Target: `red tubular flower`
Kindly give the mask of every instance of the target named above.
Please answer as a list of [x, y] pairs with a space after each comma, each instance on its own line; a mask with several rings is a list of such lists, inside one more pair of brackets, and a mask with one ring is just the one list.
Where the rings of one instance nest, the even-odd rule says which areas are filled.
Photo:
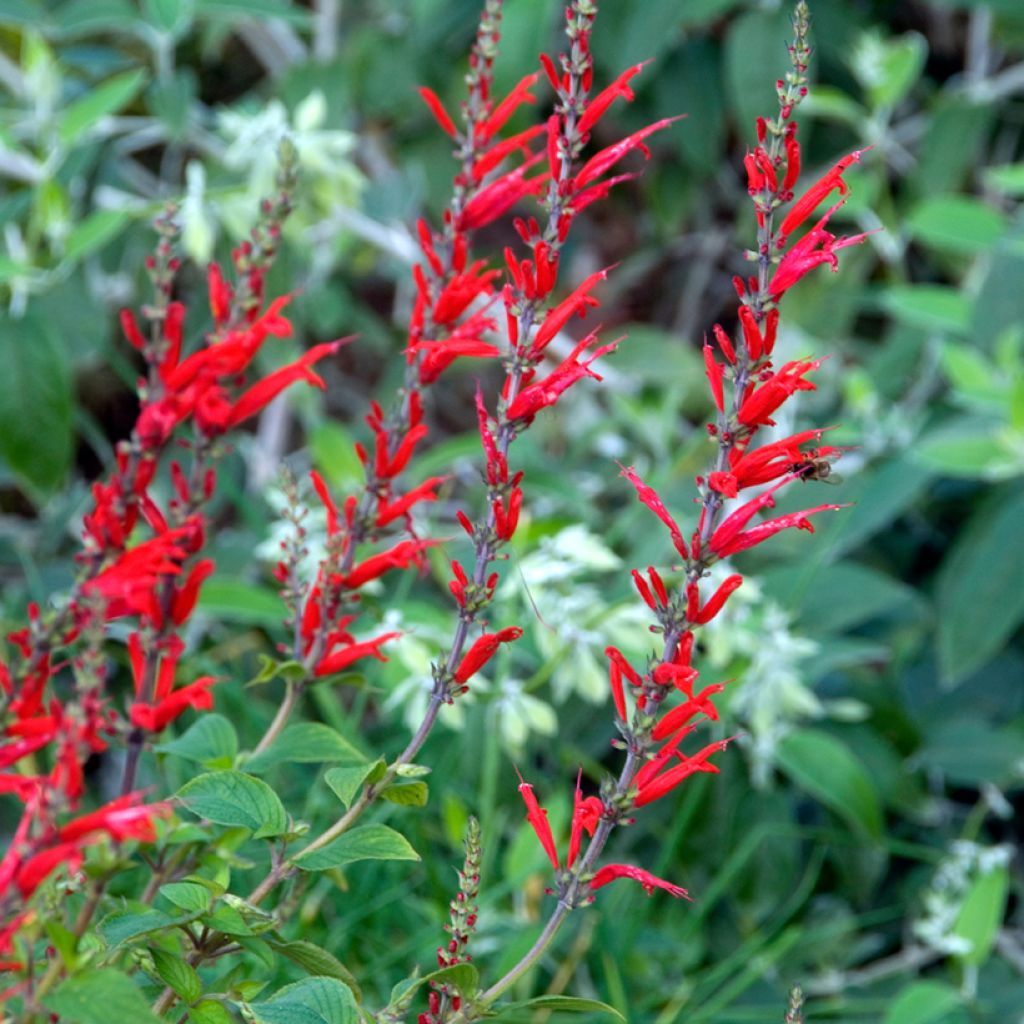
[[130, 720], [135, 727], [151, 732], [160, 732], [189, 708], [200, 710], [210, 710], [213, 706], [213, 698], [209, 688], [221, 680], [211, 676], [204, 676], [185, 686], [172, 691], [153, 704], [139, 701], [132, 704], [130, 711]]
[[605, 280], [614, 265], [591, 274], [563, 301], [549, 310], [534, 337], [530, 350], [531, 357], [537, 357], [573, 316], [585, 317], [588, 308], [600, 306], [598, 300], [589, 294], [598, 282]]
[[200, 589], [203, 583], [215, 571], [215, 562], [211, 559], [202, 559], [196, 563], [190, 571], [185, 583], [180, 587], [176, 588], [171, 609], [171, 619], [177, 625], [182, 625], [191, 615], [197, 602]]
[[652, 895], [655, 888], [663, 889], [675, 897], [690, 899], [688, 892], [681, 887], [657, 877], [643, 869], [634, 866], [621, 864], [610, 864], [602, 867], [596, 872], [590, 884], [591, 890], [595, 891], [620, 878], [627, 878], [639, 882], [648, 895]]
[[621, 73], [611, 84], [595, 96], [589, 100], [582, 115], [577, 123], [577, 130], [581, 135], [587, 133], [600, 119], [619, 96], [629, 103], [635, 98], [634, 94], [628, 83], [636, 75], [651, 61], [649, 60], [635, 65]]
[[215, 325], [219, 330], [230, 318], [231, 303], [233, 298], [232, 292], [225, 280], [220, 266], [215, 262], [211, 262], [207, 269], [207, 283], [210, 307]]
[[506, 627], [495, 633], [484, 634], [476, 640], [462, 658], [453, 676], [455, 682], [464, 684], [474, 675], [494, 656], [501, 644], [514, 641], [522, 637], [523, 631], [520, 627]]
[[774, 421], [769, 417], [797, 390], [815, 390], [817, 385], [804, 379], [806, 374], [815, 370], [821, 365], [822, 360], [817, 360], [800, 360], [788, 362], [758, 387], [744, 397], [738, 412], [739, 423], [752, 429], [762, 425], [774, 425]]
[[456, 126], [445, 109], [440, 99], [434, 91], [427, 87], [420, 87], [418, 91], [421, 98], [430, 110], [438, 124], [446, 134], [455, 137], [457, 133]]
[[338, 516], [337, 507], [320, 473], [315, 470], [310, 470], [310, 478], [316, 491], [327, 512], [327, 533], [329, 538], [334, 536], [338, 531]]
[[699, 584], [695, 582], [691, 583], [687, 586], [688, 605], [687, 610], [687, 618], [689, 622], [700, 625], [710, 622], [721, 611], [729, 597], [743, 582], [743, 576], [733, 573], [718, 588], [712, 597], [703, 607], [699, 607]]
[[808, 517], [822, 511], [840, 509], [847, 506], [840, 504], [826, 504], [766, 521], [748, 529], [747, 525], [761, 509], [775, 507], [774, 493], [781, 487], [799, 477], [791, 474], [736, 510], [721, 523], [712, 536], [709, 543], [710, 549], [722, 558], [757, 545], [782, 530], [793, 527], [814, 532]]
[[375, 523], [378, 528], [384, 527], [399, 518], [408, 515], [413, 506], [422, 502], [432, 502], [437, 500], [436, 489], [448, 480], [448, 476], [436, 476], [429, 478], [410, 490], [405, 494], [393, 500], [389, 498], [381, 497], [376, 514]]
[[517, 770], [517, 774], [520, 779], [519, 791], [522, 796], [527, 808], [527, 820], [533, 829], [553, 866], [557, 870], [559, 866], [557, 851], [547, 817], [547, 811], [540, 806], [532, 790], [532, 785], [526, 782]]
[[688, 558], [688, 551], [679, 527], [654, 489], [645, 484], [632, 467], [626, 468], [621, 467], [620, 475], [626, 477], [633, 485], [641, 502], [645, 505], [668, 527], [675, 547], [680, 556], [684, 559]]
[[710, 345], [705, 343], [703, 347], [703, 353], [706, 371], [714, 400], [719, 412], [724, 412], [723, 376], [724, 370], [722, 366], [716, 362]]
[[505, 158], [514, 153], [518, 152], [528, 159], [533, 154], [529, 147], [529, 142], [546, 131], [546, 125], [538, 124], [531, 127], [491, 146], [484, 154], [477, 159], [472, 168], [472, 177], [478, 181], [502, 162]]
[[412, 565], [420, 565], [422, 551], [439, 543], [437, 540], [403, 540], [388, 550], [371, 556], [355, 566], [350, 572], [341, 577], [341, 585], [349, 589], [355, 589], [393, 569], [404, 569]]
[[293, 363], [271, 373], [244, 392], [233, 405], [224, 429], [233, 428], [260, 411], [282, 391], [300, 379], [320, 389], [326, 388], [323, 380], [308, 367], [326, 356], [335, 354], [339, 347], [353, 339], [347, 338], [314, 346]]
[[760, 359], [763, 348], [763, 340], [753, 312], [750, 307], [744, 304], [740, 306], [738, 313], [744, 337], [744, 341], [751, 361], [756, 362]]
[[597, 338], [596, 330], [580, 341], [562, 363], [546, 377], [525, 387], [510, 404], [507, 411], [508, 418], [530, 420], [542, 409], [555, 404], [566, 390], [582, 378], [589, 377], [599, 381], [604, 378], [590, 369], [591, 364], [602, 356], [614, 351], [621, 338], [595, 349], [584, 361], [579, 361], [579, 357]]
[[660, 120], [628, 136], [619, 142], [600, 151], [587, 162], [576, 176], [572, 184], [576, 191], [593, 182], [631, 151], [638, 147], [648, 160], [651, 153], [643, 142], [647, 137], [681, 119], [685, 114]]
[[319, 677], [335, 674], [343, 671], [356, 661], [366, 657], [373, 657], [382, 662], [387, 661], [386, 656], [380, 651], [380, 647], [391, 640], [400, 637], [402, 633], [392, 631], [367, 641], [356, 643], [350, 643], [346, 646], [328, 654], [318, 662], [314, 674]]
[[538, 71], [527, 75], [517, 83], [505, 98], [495, 106], [491, 114], [477, 128], [477, 139], [489, 140], [499, 131], [520, 106], [524, 103], [534, 104], [537, 98], [529, 91], [536, 83], [540, 75]]
[[786, 171], [783, 182], [783, 190], [787, 192], [793, 188], [799, 176], [801, 166], [800, 145], [794, 134], [787, 134], [784, 142], [786, 153]]
[[[707, 760], [714, 754], [727, 748], [730, 738], [710, 744], [691, 757], [680, 754], [673, 745], [679, 741], [675, 739], [666, 746], [673, 747], [669, 756], [677, 758], [679, 763], [640, 785], [634, 806], [640, 807], [655, 801], [668, 793], [691, 775], [698, 772], [718, 773], [719, 769]], [[658, 763], [659, 768], [667, 761], [656, 758], [649, 766]], [[680, 731], [680, 738], [688, 734], [689, 729], [685, 727]]]
[[834, 191], [838, 189], [840, 195], [845, 195], [848, 191], [848, 187], [842, 177], [843, 173], [854, 163], [859, 161], [864, 150], [857, 150], [841, 159], [815, 183], [796, 201], [787, 214], [780, 228], [780, 234], [786, 237], [803, 223], [824, 199]]
[[154, 824], [155, 818], [170, 815], [170, 806], [164, 803], [141, 805], [141, 794], [135, 793], [117, 798], [95, 811], [81, 816], [61, 826], [58, 832], [58, 839], [63, 842], [79, 840], [93, 833], [104, 833], [117, 842], [136, 840], [142, 842], [154, 842], [156, 838]]
[[482, 189], [466, 204], [458, 221], [459, 231], [475, 230], [487, 225], [502, 216], [518, 201], [539, 191], [548, 177], [547, 172], [528, 180], [525, 175], [542, 159], [541, 154], [530, 158], [514, 170], [498, 178]]
[[716, 323], [713, 329], [715, 337], [723, 354], [730, 364], [736, 364], [736, 354], [730, 338], [721, 325]]
[[678, 730], [687, 725], [695, 715], [702, 713], [712, 720], [718, 720], [717, 709], [710, 698], [725, 689], [725, 684], [718, 683], [707, 686], [696, 697], [691, 697], [684, 703], [666, 713], [656, 725], [652, 734], [656, 741], [672, 735]]
[[570, 838], [566, 861], [566, 867], [571, 868], [577, 857], [581, 843], [583, 824], [583, 801], [581, 789], [581, 783], [582, 769], [579, 769], [574, 794], [573, 812], [572, 814]]

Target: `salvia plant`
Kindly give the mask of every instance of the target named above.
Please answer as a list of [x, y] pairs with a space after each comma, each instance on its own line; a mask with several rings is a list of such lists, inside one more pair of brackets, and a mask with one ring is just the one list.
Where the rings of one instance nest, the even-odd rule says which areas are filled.
[[[572, 0], [565, 12], [565, 46], [501, 97], [492, 91], [502, 16], [501, 0], [486, 0], [469, 60], [465, 99], [453, 112], [427, 87], [420, 95], [453, 146], [456, 165], [450, 201], [439, 223], [420, 222], [402, 383], [393, 396], [368, 403], [369, 443], [356, 445], [364, 480], [356, 493], [335, 494], [320, 474], [283, 485], [289, 531], [274, 567], [288, 636], [254, 682], [281, 687], [278, 710], [263, 735], [238, 738], [230, 720], [212, 711], [218, 693], [242, 683], [227, 662], [196, 678], [180, 669], [197, 600], [217, 567], [206, 553], [211, 507], [229, 437], [293, 384], [325, 385], [318, 372], [351, 338], [320, 344], [263, 377], [251, 372], [260, 349], [291, 333], [287, 295], [268, 295], [267, 278], [296, 189], [296, 151], [282, 148], [277, 186], [228, 268], [208, 266], [209, 329], [188, 339], [185, 305], [176, 297], [179, 227], [173, 208], [156, 222], [157, 246], [148, 264], [153, 296], [139, 312], [122, 313], [123, 335], [141, 363], [138, 416], [108, 475], [92, 486], [73, 589], [29, 610], [1, 665], [0, 791], [19, 815], [0, 865], [2, 1001], [7, 1020], [230, 1022], [467, 1022], [516, 1010], [615, 1012], [600, 1002], [556, 996], [503, 1004], [503, 997], [610, 883], [630, 880], [658, 899], [691, 897], [681, 885], [614, 857], [612, 836], [695, 774], [721, 772], [730, 738], [699, 739], [726, 681], [699, 682], [699, 632], [720, 614], [744, 578], [719, 564], [792, 528], [813, 532], [812, 517], [840, 507], [829, 503], [774, 516], [776, 494], [826, 477], [839, 452], [817, 427], [779, 438], [768, 433], [785, 402], [814, 386], [815, 357], [773, 362], [786, 296], [807, 275], [865, 237], [836, 237], [828, 223], [848, 193], [843, 173], [863, 156], [850, 152], [812, 184], [803, 183], [796, 111], [807, 92], [809, 14], [797, 4], [788, 75], [777, 82], [778, 106], [753, 124], [745, 171], [752, 211], [747, 270], [735, 276], [736, 329], [714, 324], [702, 350], [716, 417], [707, 427], [712, 464], [696, 482], [694, 512], [673, 511], [630, 465], [618, 473], [663, 531], [662, 559], [630, 573], [655, 641], [642, 665], [606, 646], [617, 766], [602, 778], [531, 779], [528, 765], [506, 766], [550, 866], [546, 922], [516, 962], [501, 974], [473, 957], [474, 933], [485, 909], [481, 830], [470, 818], [445, 939], [411, 964], [386, 1005], [370, 1006], [350, 969], [332, 952], [303, 939], [297, 909], [309, 879], [362, 861], [419, 859], [401, 830], [374, 819], [381, 800], [405, 808], [426, 804], [431, 731], [443, 706], [461, 700], [490, 661], [500, 666], [527, 624], [491, 621], [492, 601], [530, 489], [516, 462], [516, 442], [547, 409], [601, 380], [600, 366], [625, 339], [605, 340], [590, 322], [610, 266], [569, 285], [559, 279], [563, 250], [579, 218], [617, 186], [638, 176], [649, 138], [672, 128], [677, 118], [662, 119], [617, 141], [594, 144], [595, 130], [616, 104], [632, 101], [639, 63], [605, 86], [594, 82], [590, 43], [598, 13], [595, 0]], [[403, 749], [370, 754], [324, 722], [302, 719], [311, 687], [370, 677], [400, 632], [374, 623], [366, 597], [417, 571], [444, 545], [463, 552], [450, 560], [450, 639], [435, 652], [426, 713]], [[450, 477], [416, 473], [441, 379], [451, 364], [468, 358], [501, 366], [500, 386], [477, 385], [475, 405], [481, 447], [480, 486], [459, 498], [454, 524], [424, 536], [425, 507], [453, 494]], [[283, 763], [331, 763], [322, 781], [338, 808], [330, 824], [304, 822], [263, 778]], [[568, 834], [552, 827], [541, 801], [559, 786], [573, 794]], [[517, 241], [496, 258], [479, 253], [483, 230], [510, 218]], [[310, 572], [307, 525], [310, 504], [327, 515], [324, 555]], [[94, 754], [120, 766], [114, 794], [92, 784], [84, 765]], [[200, 768], [175, 793], [162, 773], [176, 761]], [[295, 980], [273, 992], [260, 979], [287, 962]], [[511, 134], [507, 125], [525, 106], [550, 112]], [[782, 1020], [803, 1020], [796, 989]], [[114, 677], [130, 679], [128, 699]]]

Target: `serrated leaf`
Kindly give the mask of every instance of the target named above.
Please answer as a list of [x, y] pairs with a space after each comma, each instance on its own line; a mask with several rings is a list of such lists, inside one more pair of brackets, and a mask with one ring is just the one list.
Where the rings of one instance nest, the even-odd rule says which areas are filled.
[[148, 76], [144, 69], [135, 69], [115, 76], [89, 91], [79, 99], [70, 104], [61, 114], [58, 121], [58, 137], [64, 145], [71, 144], [103, 118], [117, 112], [127, 105], [139, 92]]
[[349, 807], [362, 786], [366, 781], [371, 783], [382, 777], [386, 769], [385, 763], [381, 758], [371, 764], [331, 768], [325, 775], [325, 781], [346, 807]]
[[253, 772], [262, 772], [279, 763], [307, 763], [330, 762], [361, 763], [365, 761], [364, 755], [338, 732], [323, 723], [309, 722], [300, 722], [288, 725], [266, 750], [248, 759], [245, 764], [246, 769]]
[[381, 798], [397, 805], [422, 807], [426, 805], [429, 793], [427, 784], [420, 781], [392, 784], [380, 792]]
[[953, 935], [969, 941], [971, 949], [957, 958], [963, 962], [977, 968], [988, 959], [1003, 921], [1006, 908], [1010, 880], [1008, 868], [1004, 865], [994, 868], [976, 878], [972, 884], [962, 905], [953, 929]]
[[362, 1002], [361, 991], [354, 977], [344, 964], [328, 951], [308, 941], [298, 940], [289, 942], [281, 941], [271, 937], [266, 940], [274, 951], [298, 964], [310, 975], [336, 978], [351, 989], [357, 1002]]
[[1024, 546], [1020, 542], [1020, 526], [1024, 519], [1024, 487], [1018, 485], [998, 492], [988, 504], [976, 512], [944, 560], [940, 571], [937, 592], [938, 650], [943, 676], [951, 684], [963, 679], [994, 656], [1024, 618]]
[[782, 741], [777, 756], [779, 765], [795, 784], [817, 798], [853, 826], [876, 838], [881, 835], [883, 822], [879, 798], [870, 776], [859, 759], [843, 744], [831, 735], [818, 730], [802, 729], [791, 734]]
[[179, 737], [154, 747], [158, 753], [172, 754], [208, 767], [229, 767], [233, 764], [238, 748], [237, 734], [231, 722], [225, 716], [210, 712], [202, 715]]
[[212, 906], [212, 894], [208, 888], [198, 883], [184, 882], [169, 883], [160, 887], [159, 893], [176, 906], [191, 913], [205, 913]]
[[203, 923], [225, 934], [235, 936], [250, 936], [254, 934], [252, 929], [237, 908], [223, 903], [219, 903], [213, 913], [203, 916]]
[[107, 916], [98, 926], [99, 931], [107, 945], [112, 948], [131, 939], [175, 926], [176, 918], [155, 909], [148, 909], [140, 912], [126, 911], [118, 911]]
[[324, 977], [305, 979], [280, 990], [267, 1001], [249, 1004], [257, 1024], [358, 1024], [360, 1018], [355, 999], [350, 989], [338, 979]]
[[278, 795], [263, 781], [238, 771], [228, 770], [200, 775], [181, 788], [176, 796], [193, 814], [219, 824], [244, 827], [251, 830], [256, 838], [275, 836], [285, 832], [288, 827], [287, 815]]
[[16, 475], [39, 491], [47, 493], [59, 486], [70, 464], [72, 451], [72, 382], [66, 352], [54, 333], [51, 321], [33, 306], [20, 320], [7, 316], [0, 317], [0, 363], [3, 367], [3, 386], [0, 390], [0, 455]]
[[180, 954], [172, 954], [158, 947], [150, 947], [149, 951], [153, 959], [155, 969], [161, 980], [173, 990], [183, 1002], [189, 1004], [197, 1000], [202, 994], [202, 986], [198, 973]]
[[421, 859], [403, 835], [380, 823], [356, 828], [344, 834], [324, 847], [296, 857], [294, 863], [303, 870], [310, 871], [326, 870], [362, 860], [417, 860]]
[[43, 1006], [68, 1024], [108, 1024], [112, 1021], [131, 1021], [135, 1024], [160, 1024], [159, 1019], [150, 1009], [149, 1004], [140, 991], [126, 975], [112, 968], [98, 968], [85, 971], [68, 979], [43, 999]]

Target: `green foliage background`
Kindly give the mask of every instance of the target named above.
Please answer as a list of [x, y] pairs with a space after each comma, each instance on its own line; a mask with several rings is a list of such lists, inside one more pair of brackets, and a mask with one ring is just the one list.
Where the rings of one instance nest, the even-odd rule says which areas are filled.
[[[783, 537], [739, 563], [750, 575], [731, 618], [706, 641], [704, 678], [735, 678], [720, 732], [742, 734], [715, 776], [699, 776], [620, 837], [616, 855], [688, 886], [692, 906], [615, 888], [575, 918], [550, 961], [517, 994], [570, 992], [606, 1000], [635, 1023], [780, 1021], [791, 982], [805, 985], [809, 1020], [930, 1024], [1017, 1019], [1024, 1006], [1024, 930], [1017, 837], [1024, 775], [1024, 543], [1024, 149], [1024, 9], [1014, 0], [903, 3], [822, 1], [813, 7], [816, 86], [800, 121], [810, 173], [852, 148], [873, 147], [850, 177], [847, 230], [882, 230], [787, 297], [783, 355], [830, 354], [798, 425], [837, 423], [829, 442], [850, 445], [838, 487], [801, 487], [787, 507], [836, 500], [856, 503], [821, 524], [817, 537]], [[281, 681], [243, 690], [282, 632], [272, 581], [275, 464], [319, 468], [339, 492], [358, 483], [352, 448], [368, 399], [399, 380], [413, 218], [442, 208], [453, 169], [448, 146], [414, 92], [427, 83], [454, 106], [477, 11], [472, 0], [370, 0], [302, 6], [281, 0], [1, 0], [0, 5], [0, 296], [0, 563], [6, 620], [67, 587], [87, 489], [132, 421], [135, 368], [115, 326], [118, 307], [146, 301], [142, 261], [153, 242], [148, 223], [167, 198], [184, 196], [185, 294], [195, 330], [203, 330], [202, 265], [242, 235], [274, 170], [267, 154], [287, 127], [301, 151], [303, 185], [271, 287], [294, 290], [298, 345], [358, 331], [330, 379], [329, 395], [295, 394], [243, 440], [225, 468], [213, 542], [218, 566], [190, 644], [191, 670], [233, 676], [216, 697], [243, 750], [271, 717]], [[417, 963], [430, 970], [468, 813], [481, 817], [485, 843], [483, 912], [474, 961], [491, 978], [516, 961], [545, 916], [545, 862], [523, 823], [512, 763], [518, 761], [564, 826], [577, 764], [594, 780], [613, 760], [601, 649], [611, 641], [642, 654], [644, 629], [626, 570], [664, 559], [666, 547], [618, 479], [614, 459], [635, 463], [683, 516], [709, 452], [703, 425], [710, 412], [697, 348], [705, 331], [735, 305], [729, 281], [754, 233], [740, 165], [756, 113], [772, 111], [774, 79], [786, 69], [787, 6], [717, 0], [605, 2], [594, 36], [600, 81], [649, 56], [634, 105], [616, 111], [609, 134], [683, 111], [688, 118], [658, 138], [644, 175], [597, 208], [566, 250], [565, 281], [620, 260], [601, 297], [607, 330], [629, 334], [600, 388], [579, 387], [517, 447], [530, 505], [494, 618], [528, 626], [528, 638], [443, 725], [421, 758], [433, 766], [428, 804], [376, 812], [409, 838], [423, 862], [357, 865], [319, 875], [304, 891], [292, 935], [323, 944], [357, 976], [372, 1007]], [[306, 711], [374, 756], [401, 748], [430, 658], [451, 628], [440, 554], [431, 579], [381, 591], [369, 615], [414, 627], [391, 661], [355, 686], [313, 690]], [[446, 534], [453, 507], [478, 500], [471, 395], [477, 370], [452, 373], [434, 407], [433, 446], [418, 469], [456, 473], [432, 528]], [[498, 75], [508, 86], [557, 44], [560, 6], [547, 0], [509, 0]], [[338, 806], [319, 765], [285, 758], [260, 770], [298, 817], [325, 822]], [[175, 789], [211, 759], [171, 748], [158, 769]], [[208, 984], [295, 981], [283, 968], [273, 980], [256, 963]]]

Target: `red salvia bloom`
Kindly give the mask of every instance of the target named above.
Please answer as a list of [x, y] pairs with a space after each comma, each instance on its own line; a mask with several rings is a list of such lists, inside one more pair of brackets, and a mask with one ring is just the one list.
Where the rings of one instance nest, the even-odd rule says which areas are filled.
[[680, 556], [685, 559], [689, 557], [686, 545], [678, 525], [667, 509], [662, 500], [655, 490], [644, 483], [632, 467], [621, 467], [620, 475], [625, 477], [634, 487], [641, 502], [649, 508], [662, 522], [669, 529], [673, 544]]
[[534, 794], [532, 785], [526, 782], [516, 770], [520, 780], [519, 791], [522, 796], [527, 808], [527, 820], [533, 829], [550, 861], [556, 870], [560, 867], [557, 851], [549, 823], [547, 819], [547, 811], [540, 806]]
[[474, 675], [494, 656], [501, 644], [515, 641], [522, 636], [523, 630], [519, 627], [506, 627], [495, 633], [485, 634], [478, 638], [462, 658], [454, 673], [455, 682], [464, 684]]
[[648, 895], [652, 895], [655, 888], [663, 889], [676, 898], [683, 898], [690, 899], [688, 892], [681, 887], [657, 877], [643, 869], [631, 865], [617, 864], [608, 864], [600, 868], [595, 874], [590, 884], [591, 891], [595, 891], [620, 878], [627, 878], [638, 882], [644, 889]]

